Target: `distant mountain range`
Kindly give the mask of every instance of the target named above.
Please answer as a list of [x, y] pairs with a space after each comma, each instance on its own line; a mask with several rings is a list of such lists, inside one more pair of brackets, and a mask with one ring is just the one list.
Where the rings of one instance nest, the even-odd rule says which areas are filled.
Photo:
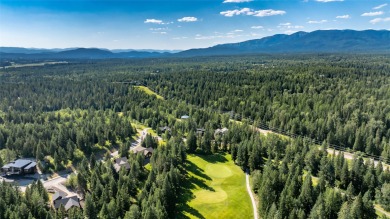
[[0, 58], [5, 59], [15, 59], [19, 58], [30, 59], [95, 59], [118, 58], [142, 58], [165, 57], [183, 57], [202, 56], [225, 55], [250, 54], [300, 53], [390, 53], [390, 31], [386, 30], [366, 30], [362, 31], [348, 30], [320, 30], [311, 32], [298, 32], [290, 35], [280, 34], [253, 40], [236, 43], [216, 45], [212, 47], [199, 49], [192, 49], [184, 51], [154, 50], [112, 50], [92, 48], [45, 49], [32, 49], [13, 47], [0, 47]]
[[201, 49], [193, 49], [177, 53], [182, 56], [217, 55], [233, 54], [280, 53], [365, 53], [390, 53], [390, 31], [384, 30], [367, 30], [363, 31], [345, 30], [320, 30], [312, 32], [298, 32], [290, 35], [280, 34], [253, 40], [237, 43], [217, 45], [209, 48]]

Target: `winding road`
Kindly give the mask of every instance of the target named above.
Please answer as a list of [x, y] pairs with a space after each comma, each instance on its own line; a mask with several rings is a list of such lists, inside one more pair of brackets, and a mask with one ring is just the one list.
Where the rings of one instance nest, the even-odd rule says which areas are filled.
[[249, 174], [247, 170], [246, 175], [246, 183], [247, 191], [251, 199], [253, 210], [254, 215], [254, 219], [258, 219], [259, 217], [258, 218], [258, 213], [256, 204], [255, 200], [254, 195], [250, 187], [249, 178]]

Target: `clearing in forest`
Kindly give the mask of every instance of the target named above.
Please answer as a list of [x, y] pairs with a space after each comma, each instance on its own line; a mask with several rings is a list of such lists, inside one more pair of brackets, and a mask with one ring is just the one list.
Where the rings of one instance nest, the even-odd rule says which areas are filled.
[[164, 98], [153, 91], [147, 87], [145, 86], [134, 86], [135, 88], [145, 92], [146, 94], [151, 95], [155, 95], [157, 99], [161, 99], [163, 100]]
[[253, 218], [253, 211], [251, 201], [246, 189], [245, 173], [239, 167], [234, 164], [230, 155], [214, 154], [216, 155], [188, 155], [186, 167], [187, 174], [186, 185], [187, 190], [182, 195], [179, 208], [180, 214], [177, 218], [205, 218], [209, 219], [216, 218]]

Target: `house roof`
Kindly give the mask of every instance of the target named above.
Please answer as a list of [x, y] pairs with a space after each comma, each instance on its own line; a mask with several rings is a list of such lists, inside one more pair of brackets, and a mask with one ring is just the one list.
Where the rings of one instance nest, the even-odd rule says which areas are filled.
[[61, 191], [57, 191], [53, 194], [52, 199], [54, 201], [55, 201], [66, 197], [67, 195], [67, 194]]
[[25, 159], [18, 159], [3, 166], [3, 168], [12, 168], [10, 167], [17, 168], [23, 168], [33, 162], [33, 161]]
[[32, 162], [27, 166], [23, 168], [26, 170], [31, 168], [35, 168], [36, 166], [36, 162], [32, 161], [34, 162]]
[[149, 148], [145, 148], [145, 150], [143, 150], [143, 154], [146, 155], [149, 153], [153, 153], [154, 149], [150, 147]]
[[181, 119], [188, 119], [190, 117], [188, 115], [185, 115], [181, 116]]
[[76, 207], [80, 207], [80, 205], [79, 200], [77, 196], [74, 196], [70, 197], [57, 200], [54, 201], [54, 205], [55, 209], [59, 209], [62, 204], [65, 208], [65, 210], [67, 210], [74, 206]]
[[115, 163], [120, 165], [123, 164], [127, 163], [128, 161], [129, 160], [125, 157], [123, 157], [115, 159]]
[[68, 201], [65, 206], [65, 210], [67, 210], [71, 208], [72, 207], [80, 207], [80, 204], [78, 199], [76, 196], [77, 200], [76, 199], [72, 199], [72, 198], [68, 200]]
[[223, 128], [221, 129], [217, 129], [215, 130], [215, 134], [223, 134], [229, 130], [227, 128]]
[[114, 167], [117, 172], [119, 172], [122, 167], [126, 168], [126, 170], [129, 170], [130, 168], [130, 163], [129, 165], [127, 158], [125, 157], [121, 157], [123, 158], [119, 158], [115, 159], [115, 162]]
[[165, 130], [171, 131], [171, 129], [167, 126], [162, 127], [158, 128], [162, 131], [167, 131]]
[[133, 148], [130, 150], [134, 152], [132, 153], [137, 153], [142, 152], [147, 148], [145, 148], [141, 146]]

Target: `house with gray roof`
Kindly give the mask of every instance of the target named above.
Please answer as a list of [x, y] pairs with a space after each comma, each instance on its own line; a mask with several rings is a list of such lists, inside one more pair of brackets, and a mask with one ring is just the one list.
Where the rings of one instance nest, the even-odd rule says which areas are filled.
[[2, 167], [1, 170], [4, 173], [8, 175], [17, 175], [28, 174], [32, 174], [36, 172], [36, 162], [31, 159], [17, 159], [17, 160], [10, 162]]
[[128, 163], [128, 159], [125, 157], [121, 157], [123, 158], [119, 158], [115, 159], [114, 167], [117, 173], [118, 172], [119, 172], [121, 168], [126, 168], [124, 169], [129, 170], [130, 168], [130, 164]]
[[67, 212], [71, 207], [76, 207], [80, 208], [80, 201], [78, 197], [77, 196], [74, 196], [70, 197], [63, 197], [60, 199], [54, 200], [53, 198], [53, 205], [56, 210], [59, 209], [62, 204]]

